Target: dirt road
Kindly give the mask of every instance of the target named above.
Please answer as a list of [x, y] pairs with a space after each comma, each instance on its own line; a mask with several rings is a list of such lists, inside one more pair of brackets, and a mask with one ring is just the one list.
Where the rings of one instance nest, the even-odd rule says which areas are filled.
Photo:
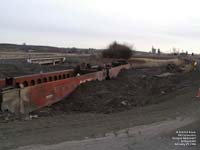
[[[138, 149], [144, 150], [147, 149], [185, 149], [189, 147], [173, 147], [173, 141], [170, 139], [178, 128], [188, 130], [188, 129], [197, 131], [197, 135], [198, 145], [190, 149], [195, 149], [199, 148], [199, 137], [198, 139], [200, 124], [199, 126], [200, 106], [200, 99], [196, 98], [197, 90], [200, 85], [200, 77], [198, 72], [194, 73], [188, 74], [187, 79], [184, 83], [175, 90], [161, 96], [156, 97], [160, 103], [155, 103], [141, 107], [135, 107], [128, 110], [108, 114], [98, 113], [68, 112], [64, 112], [53, 115], [49, 115], [45, 117], [40, 117], [36, 119], [27, 121], [17, 121], [5, 123], [0, 123], [0, 149], [4, 150], [11, 149], [34, 149], [32, 150], [41, 149], [71, 149], [69, 150], [78, 149], [95, 149], [112, 150], [121, 149], [119, 150]], [[128, 129], [133, 132], [134, 135], [126, 136], [126, 130], [123, 129]], [[124, 131], [124, 135], [122, 132], [122, 137], [119, 136], [115, 137], [120, 131]], [[109, 137], [107, 133], [111, 133]], [[152, 134], [156, 132], [156, 135]]]
[[[164, 137], [164, 132], [168, 132], [187, 125], [190, 124], [195, 121], [195, 119], [187, 118], [183, 119], [179, 119], [161, 122], [148, 125], [139, 126], [122, 130], [118, 131], [114, 133], [107, 133], [105, 136], [107, 137], [100, 138], [96, 138], [79, 141], [75, 141], [65, 142], [57, 144], [45, 146], [43, 145], [35, 145], [22, 147], [17, 149], [18, 150], [27, 150], [25, 149], [34, 150], [67, 150], [67, 149], [74, 150], [106, 150], [104, 149], [111, 150], [136, 150], [134, 149], [141, 150], [154, 150], [159, 148], [161, 150], [183, 149], [188, 149], [188, 147], [182, 146], [174, 146], [173, 140], [172, 142], [170, 138], [168, 138]], [[190, 149], [197, 149], [196, 145], [195, 147], [190, 147]]]

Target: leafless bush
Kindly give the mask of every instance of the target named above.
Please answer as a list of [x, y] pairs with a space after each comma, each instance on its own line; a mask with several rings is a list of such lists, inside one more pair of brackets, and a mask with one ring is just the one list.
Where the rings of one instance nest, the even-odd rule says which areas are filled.
[[112, 42], [114, 43], [110, 44], [108, 48], [102, 52], [102, 56], [105, 58], [114, 58], [127, 59], [131, 57], [133, 53], [133, 52], [130, 46], [128, 46], [124, 44], [120, 44], [116, 42]]

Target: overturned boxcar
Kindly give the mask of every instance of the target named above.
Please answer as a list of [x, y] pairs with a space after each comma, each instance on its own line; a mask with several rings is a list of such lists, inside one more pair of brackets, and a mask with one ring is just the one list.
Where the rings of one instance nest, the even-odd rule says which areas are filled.
[[73, 69], [53, 72], [36, 74], [32, 75], [24, 76], [13, 78], [8, 78], [0, 80], [0, 86], [1, 92], [0, 99], [1, 111], [9, 111], [13, 113], [28, 113], [46, 106], [48, 106], [62, 100], [67, 97], [80, 85], [90, 81], [97, 80], [101, 81], [107, 78], [112, 78], [116, 77], [122, 69], [130, 69], [130, 64], [120, 65], [121, 66], [107, 68], [100, 71], [92, 71], [88, 73], [82, 74], [77, 74]]

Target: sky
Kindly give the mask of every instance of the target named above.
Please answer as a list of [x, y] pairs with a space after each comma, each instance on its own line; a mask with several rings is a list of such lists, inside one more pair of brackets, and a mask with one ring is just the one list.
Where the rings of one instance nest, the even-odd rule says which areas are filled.
[[173, 48], [175, 48], [181, 51], [200, 53], [200, 10], [199, 8], [200, 4], [199, 0], [0, 0], [0, 43], [11, 43], [20, 44], [24, 43], [34, 45], [43, 45], [63, 47], [100, 48], [98, 49], [105, 48], [112, 42], [117, 41], [121, 43], [127, 43], [137, 50], [146, 51], [150, 51], [152, 46], [159, 48], [164, 52], [171, 52]]

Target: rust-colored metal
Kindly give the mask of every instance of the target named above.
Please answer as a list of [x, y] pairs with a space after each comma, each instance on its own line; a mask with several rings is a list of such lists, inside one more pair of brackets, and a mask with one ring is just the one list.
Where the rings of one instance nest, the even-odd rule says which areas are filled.
[[75, 74], [74, 73], [73, 69], [68, 69], [70, 70], [56, 71], [58, 72], [43, 73], [31, 75], [16, 77], [14, 81], [15, 81], [15, 85], [23, 84], [25, 86], [32, 86], [38, 84], [49, 82], [57, 80], [59, 80], [71, 77]]
[[[6, 108], [15, 113], [27, 113], [52, 104], [64, 99], [65, 98], [71, 94], [79, 85], [90, 81], [97, 80], [101, 81], [106, 79], [106, 70], [100, 71], [74, 77], [64, 79], [60, 80], [43, 83], [32, 86], [26, 87], [19, 89], [18, 88], [19, 92], [17, 99], [16, 98], [16, 90], [14, 95], [12, 95], [12, 90], [8, 91], [4, 94], [3, 92], [3, 101], [7, 100], [1, 104], [5, 105], [1, 108]], [[128, 64], [112, 68], [109, 71], [110, 78], [113, 78], [117, 76], [122, 69], [129, 69], [130, 65]], [[31, 76], [29, 77], [22, 77], [17, 79], [16, 81], [21, 82], [25, 79], [29, 82], [34, 79], [38, 78], [38, 76], [36, 77]], [[15, 103], [11, 105], [10, 106], [10, 102], [12, 98]]]
[[112, 68], [109, 70], [109, 74], [110, 78], [114, 78], [118, 76], [119, 72], [124, 69], [130, 69], [130, 65], [128, 64], [124, 65], [123, 65], [116, 67]]
[[0, 89], [4, 88], [5, 86], [5, 80], [4, 79], [0, 79]]

